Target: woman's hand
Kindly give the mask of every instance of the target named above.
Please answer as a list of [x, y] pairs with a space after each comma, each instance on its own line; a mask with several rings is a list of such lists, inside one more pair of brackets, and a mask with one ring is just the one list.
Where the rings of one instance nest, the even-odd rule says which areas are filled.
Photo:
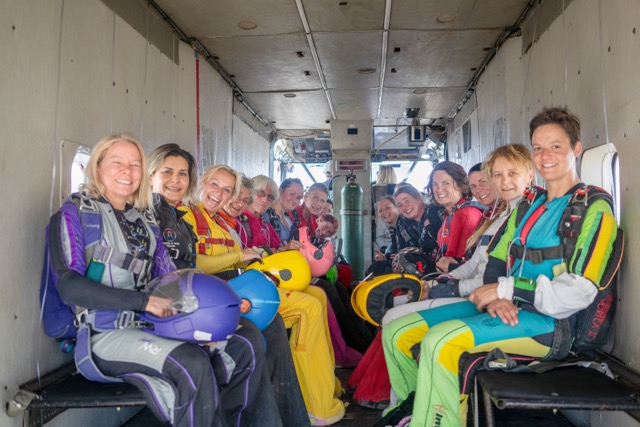
[[261, 258], [261, 255], [259, 251], [254, 248], [247, 248], [242, 251], [243, 255], [243, 261], [250, 261]]
[[437, 261], [436, 266], [437, 270], [446, 273], [449, 271], [449, 264], [455, 264], [459, 262], [454, 258], [452, 257], [442, 257]]
[[503, 299], [499, 299], [494, 301], [487, 306], [487, 313], [491, 315], [493, 318], [498, 317], [502, 320], [504, 324], [507, 324], [511, 326], [516, 326], [518, 323], [518, 309], [511, 300]]
[[498, 299], [498, 295], [497, 291], [498, 283], [493, 283], [482, 286], [478, 288], [470, 295], [469, 300], [476, 305], [479, 311], [483, 311], [489, 304]]
[[297, 240], [290, 240], [286, 245], [282, 246], [282, 250], [295, 250], [304, 249], [304, 245], [300, 242]]
[[378, 249], [374, 249], [374, 261], [384, 261], [386, 258], [384, 254], [379, 250]]
[[173, 303], [170, 299], [154, 296], [150, 296], [146, 306], [145, 311], [157, 317], [162, 318], [169, 317], [177, 314], [178, 312], [172, 308]]

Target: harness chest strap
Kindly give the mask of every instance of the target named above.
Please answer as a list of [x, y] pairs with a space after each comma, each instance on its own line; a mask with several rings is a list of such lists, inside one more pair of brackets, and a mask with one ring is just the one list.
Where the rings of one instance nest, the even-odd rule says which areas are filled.
[[[584, 217], [588, 206], [595, 201], [602, 199], [612, 205], [611, 197], [606, 191], [594, 186], [582, 186], [575, 191], [563, 213], [556, 233], [562, 238], [562, 244], [550, 247], [533, 249], [515, 245], [511, 246], [510, 255], [516, 258], [525, 259], [535, 264], [541, 264], [544, 260], [563, 259], [568, 262], [573, 255]], [[532, 213], [523, 226], [521, 237], [524, 242], [533, 225], [546, 209], [543, 203]], [[525, 198], [520, 202], [523, 206], [531, 204], [543, 192], [536, 188], [532, 197]], [[520, 225], [527, 209], [518, 209], [516, 220], [516, 226]]]
[[[198, 237], [198, 254], [202, 255], [206, 254], [206, 248], [210, 245], [220, 245], [228, 247], [233, 247], [236, 242], [232, 239], [210, 237], [211, 230], [203, 214], [199, 208], [195, 207], [192, 210], [196, 222], [196, 226]], [[219, 219], [214, 217], [213, 219], [224, 229], [226, 225], [220, 223]]]
[[126, 270], [134, 274], [139, 275], [146, 271], [149, 261], [153, 258], [150, 256], [134, 256], [128, 253], [123, 253], [118, 251], [111, 247], [100, 245], [96, 245], [93, 247], [92, 258], [103, 263], [118, 267]]

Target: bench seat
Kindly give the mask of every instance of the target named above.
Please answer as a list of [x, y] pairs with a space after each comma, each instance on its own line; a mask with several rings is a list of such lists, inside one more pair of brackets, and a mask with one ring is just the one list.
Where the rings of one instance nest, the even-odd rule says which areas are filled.
[[[67, 409], [74, 408], [138, 407], [146, 407], [146, 402], [142, 393], [135, 387], [126, 383], [103, 383], [91, 382], [78, 373], [73, 362], [71, 362], [37, 379], [21, 385], [13, 400], [8, 404], [8, 408], [12, 406], [16, 416], [21, 413], [24, 418], [24, 426], [30, 426], [43, 425]], [[26, 396], [31, 392], [36, 396]], [[14, 402], [19, 402], [18, 406]]]
[[529, 373], [510, 373], [499, 371], [480, 371], [477, 376], [477, 383], [482, 392], [484, 404], [486, 423], [488, 427], [495, 425], [493, 405], [500, 409], [518, 408], [525, 409], [559, 409], [621, 411], [640, 411], [640, 388], [632, 382], [627, 381], [625, 377], [615, 380], [594, 369], [573, 366], [557, 368], [541, 374]]

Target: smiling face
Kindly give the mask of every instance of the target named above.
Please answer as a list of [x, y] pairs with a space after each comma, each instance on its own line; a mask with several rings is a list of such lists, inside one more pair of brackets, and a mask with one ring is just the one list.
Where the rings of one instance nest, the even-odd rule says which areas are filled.
[[228, 203], [234, 192], [236, 179], [234, 175], [224, 170], [218, 170], [213, 174], [205, 184], [201, 193], [201, 200], [205, 209], [210, 215], [214, 215], [221, 208]]
[[303, 198], [305, 206], [310, 213], [315, 216], [318, 216], [324, 213], [324, 209], [328, 194], [320, 190], [315, 190], [306, 193]]
[[462, 193], [452, 177], [447, 172], [439, 170], [434, 173], [433, 179], [432, 190], [435, 201], [449, 212], [450, 212], [455, 205], [460, 199], [462, 197]]
[[251, 204], [251, 191], [245, 187], [242, 187], [239, 195], [228, 202], [223, 208], [226, 213], [233, 217], [237, 217], [245, 211]]
[[116, 142], [104, 152], [104, 156], [97, 166], [97, 175], [100, 182], [104, 187], [104, 197], [117, 209], [123, 210], [127, 202], [139, 188], [142, 175], [142, 162], [141, 155], [137, 147], [132, 143], [121, 140]]
[[171, 205], [175, 205], [179, 201], [183, 200], [189, 184], [189, 178], [188, 163], [183, 157], [175, 156], [167, 156], [159, 168], [152, 176], [152, 184], [153, 192], [161, 194], [166, 201]]
[[391, 225], [395, 225], [399, 214], [398, 208], [389, 200], [383, 199], [378, 203], [378, 214], [381, 219], [387, 224]]
[[569, 186], [576, 176], [575, 168], [576, 158], [580, 153], [582, 149], [582, 145], [578, 140], [572, 149], [569, 137], [560, 125], [552, 124], [548, 124], [537, 127], [532, 136], [532, 150], [535, 167], [547, 183], [565, 183]]
[[249, 209], [254, 213], [258, 215], [262, 215], [271, 205], [275, 199], [271, 187], [267, 185], [265, 188], [259, 189], [254, 192], [254, 199]]
[[501, 198], [507, 202], [514, 200], [523, 195], [525, 190], [530, 184], [533, 178], [533, 171], [527, 171], [524, 165], [520, 165], [504, 157], [496, 157], [491, 168], [492, 174], [492, 181], [498, 192]]
[[317, 228], [315, 232], [317, 238], [321, 239], [329, 237], [336, 233], [336, 230], [334, 226], [330, 223], [326, 221], [318, 220], [317, 224]]
[[280, 190], [280, 202], [285, 212], [290, 212], [297, 208], [300, 204], [302, 200], [304, 191], [302, 186], [297, 183], [293, 183], [283, 190]]
[[395, 196], [396, 205], [399, 212], [404, 217], [409, 219], [420, 220], [424, 211], [424, 203], [422, 199], [417, 199], [410, 195], [406, 193], [400, 193]]
[[495, 188], [487, 177], [485, 173], [480, 171], [474, 171], [469, 177], [470, 190], [476, 200], [485, 206], [489, 206], [493, 205], [497, 198], [497, 193]]

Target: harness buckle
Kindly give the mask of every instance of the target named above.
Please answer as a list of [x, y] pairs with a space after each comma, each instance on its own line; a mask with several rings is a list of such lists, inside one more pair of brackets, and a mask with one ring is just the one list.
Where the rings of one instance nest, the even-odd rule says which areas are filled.
[[88, 318], [89, 310], [87, 309], [82, 309], [76, 313], [74, 324], [75, 327], [78, 328], [83, 324], [87, 322]]
[[137, 326], [133, 326], [138, 322], [137, 314], [132, 311], [122, 311], [118, 316], [115, 323], [115, 329], [123, 329]]
[[530, 261], [534, 264], [540, 264], [542, 263], [544, 259], [543, 254], [541, 250], [529, 249], [528, 252], [528, 257]]
[[584, 204], [586, 207], [588, 203], [588, 189], [583, 187], [576, 190], [573, 196], [572, 201], [572, 202]]

